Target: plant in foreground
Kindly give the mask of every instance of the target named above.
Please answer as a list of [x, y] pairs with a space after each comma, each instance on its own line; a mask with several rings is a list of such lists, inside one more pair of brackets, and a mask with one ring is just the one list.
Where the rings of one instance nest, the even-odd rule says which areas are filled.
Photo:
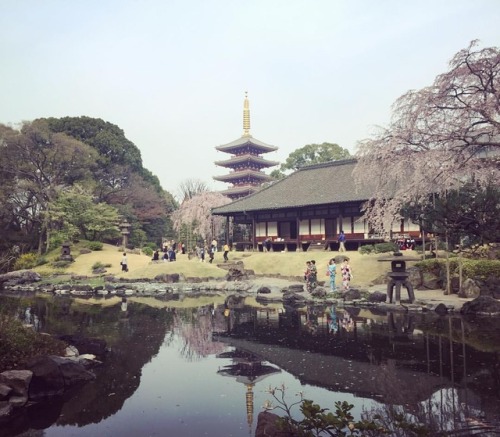
[[[322, 408], [311, 400], [305, 399], [301, 391], [297, 395], [300, 399], [294, 403], [288, 404], [285, 399], [286, 386], [282, 385], [278, 387], [270, 388], [266, 391], [273, 397], [273, 401], [267, 400], [264, 405], [265, 410], [281, 410], [285, 415], [278, 419], [278, 427], [291, 435], [299, 437], [339, 436], [374, 436], [393, 435], [394, 429], [401, 431], [401, 436], [425, 436], [430, 435], [423, 425], [411, 423], [401, 416], [391, 424], [391, 430], [384, 426], [379, 415], [375, 415], [367, 420], [355, 421], [350, 411], [355, 407], [344, 400], [335, 402], [333, 412], [326, 408]], [[298, 405], [303, 419], [297, 420], [292, 415], [292, 409]]]

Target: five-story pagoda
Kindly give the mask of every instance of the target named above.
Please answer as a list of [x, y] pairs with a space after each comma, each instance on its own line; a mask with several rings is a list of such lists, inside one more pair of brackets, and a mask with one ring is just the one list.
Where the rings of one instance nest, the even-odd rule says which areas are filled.
[[262, 169], [275, 166], [279, 164], [278, 162], [266, 160], [260, 155], [270, 152], [275, 151], [279, 148], [267, 144], [254, 138], [250, 134], [250, 115], [249, 104], [247, 93], [245, 93], [243, 116], [243, 135], [238, 139], [227, 144], [216, 147], [216, 150], [233, 155], [229, 159], [215, 162], [217, 166], [228, 168], [232, 170], [229, 174], [221, 176], [216, 176], [212, 179], [232, 184], [232, 186], [221, 193], [234, 200], [257, 191], [259, 186], [264, 182], [273, 181], [272, 177], [264, 173]]

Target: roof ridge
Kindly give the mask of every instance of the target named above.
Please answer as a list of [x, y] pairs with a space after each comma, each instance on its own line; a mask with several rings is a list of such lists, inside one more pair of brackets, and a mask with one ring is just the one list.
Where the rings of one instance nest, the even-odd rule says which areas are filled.
[[346, 158], [344, 159], [334, 160], [326, 162], [313, 164], [307, 164], [300, 167], [295, 171], [301, 171], [314, 169], [332, 166], [342, 165], [353, 164], [351, 163], [355, 163], [359, 160], [356, 158]]

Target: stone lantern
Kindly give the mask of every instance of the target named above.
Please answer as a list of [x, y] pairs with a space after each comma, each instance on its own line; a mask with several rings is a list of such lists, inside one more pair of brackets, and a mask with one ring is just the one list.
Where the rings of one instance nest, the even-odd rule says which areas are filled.
[[410, 303], [415, 302], [415, 297], [412, 284], [408, 279], [410, 273], [406, 271], [406, 261], [420, 261], [420, 258], [404, 257], [401, 252], [394, 252], [393, 256], [380, 258], [378, 261], [391, 261], [391, 271], [386, 274], [389, 279], [387, 286], [387, 303], [393, 303], [394, 288], [396, 290], [395, 297], [395, 303], [399, 305], [401, 300], [401, 287], [404, 286], [407, 290]]
[[122, 237], [122, 245], [124, 249], [127, 247], [128, 243], [128, 238], [130, 234], [130, 230], [131, 224], [129, 224], [125, 219], [119, 226], [121, 231]]
[[69, 261], [73, 261], [73, 258], [71, 254], [70, 247], [70, 242], [67, 241], [62, 244], [60, 259], [60, 260]]

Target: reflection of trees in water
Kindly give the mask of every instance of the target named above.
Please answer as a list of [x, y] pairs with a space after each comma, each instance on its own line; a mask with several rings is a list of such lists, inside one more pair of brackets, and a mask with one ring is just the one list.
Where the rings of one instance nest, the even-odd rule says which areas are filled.
[[[123, 320], [120, 304], [103, 310], [104, 319], [111, 322], [102, 322], [98, 315], [93, 318], [95, 324], [99, 324], [103, 332], [113, 329], [117, 338], [112, 345], [110, 353], [106, 356], [104, 365], [96, 370], [97, 380], [84, 386], [78, 394], [64, 405], [61, 417], [58, 421], [59, 425], [76, 424], [80, 426], [90, 423], [97, 423], [114, 414], [122, 408], [123, 404], [136, 390], [140, 384], [142, 367], [147, 363], [158, 353], [166, 332], [172, 324], [172, 317], [164, 311], [144, 305], [128, 303], [128, 317]], [[108, 312], [113, 313], [112, 318]]]
[[[199, 308], [180, 310], [175, 311], [173, 319], [173, 331], [177, 337], [181, 340], [181, 345], [180, 352], [181, 356], [189, 361], [193, 361], [213, 354], [217, 354], [225, 350], [225, 344], [218, 342], [214, 342], [212, 339], [213, 330], [212, 313], [213, 306], [204, 306]], [[172, 341], [173, 337], [171, 337], [166, 341]]]
[[391, 403], [375, 406], [369, 409], [363, 408], [362, 419], [369, 420], [375, 416], [379, 416], [379, 420], [388, 431], [390, 435], [400, 437], [417, 435], [414, 431], [407, 431], [398, 425], [402, 423], [411, 424], [426, 431], [420, 435], [472, 435], [481, 431], [487, 431], [493, 429], [493, 425], [487, 423], [481, 417], [481, 411], [466, 404], [464, 400], [474, 396], [471, 391], [454, 388], [443, 388], [438, 390], [424, 402], [415, 405]]

